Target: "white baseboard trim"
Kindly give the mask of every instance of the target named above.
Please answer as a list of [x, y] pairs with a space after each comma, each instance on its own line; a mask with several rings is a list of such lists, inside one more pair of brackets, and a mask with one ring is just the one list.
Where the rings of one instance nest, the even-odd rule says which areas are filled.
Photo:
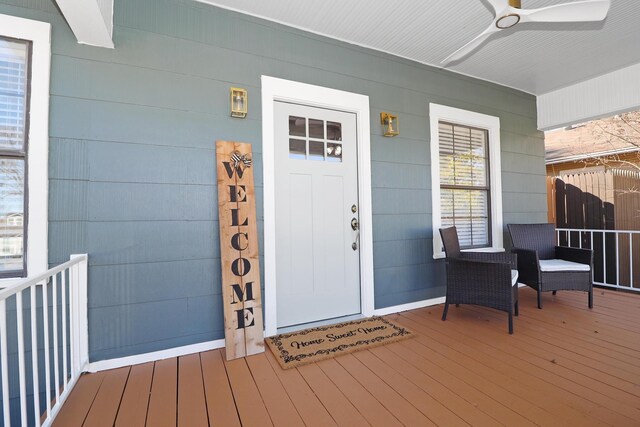
[[440, 297], [406, 304], [389, 307], [374, 310], [374, 315], [380, 316], [395, 313], [422, 308], [429, 306], [441, 304], [445, 303], [445, 297]]
[[[86, 371], [92, 373], [112, 369], [155, 361], [221, 348], [225, 347], [225, 339], [205, 342], [153, 352], [130, 356], [93, 362], [88, 364]], [[445, 296], [431, 299], [389, 307], [374, 310], [374, 315], [381, 316], [389, 314], [412, 310], [434, 305], [443, 304], [445, 301]]]
[[96, 372], [155, 361], [175, 357], [216, 349], [221, 348], [225, 346], [225, 339], [216, 340], [153, 352], [119, 358], [105, 360], [89, 363], [87, 372]]

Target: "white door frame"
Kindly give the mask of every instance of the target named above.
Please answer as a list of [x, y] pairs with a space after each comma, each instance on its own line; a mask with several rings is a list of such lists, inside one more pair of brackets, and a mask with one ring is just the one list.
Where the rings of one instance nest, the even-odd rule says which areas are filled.
[[364, 316], [371, 316], [374, 312], [374, 285], [371, 193], [370, 127], [369, 100], [368, 96], [266, 76], [262, 75], [261, 79], [262, 85], [263, 188], [264, 196], [264, 260], [265, 282], [264, 302], [265, 324], [265, 336], [277, 335], [276, 259], [275, 179], [274, 158], [275, 145], [274, 118], [274, 101], [280, 101], [356, 113], [359, 215], [360, 225], [360, 265], [361, 311]]

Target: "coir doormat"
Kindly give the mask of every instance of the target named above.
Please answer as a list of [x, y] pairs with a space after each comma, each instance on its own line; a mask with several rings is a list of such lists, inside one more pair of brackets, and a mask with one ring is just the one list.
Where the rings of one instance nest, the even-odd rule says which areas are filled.
[[270, 337], [266, 340], [281, 366], [285, 369], [291, 368], [359, 350], [398, 341], [413, 336], [412, 332], [382, 317], [373, 317], [354, 321], [314, 328]]

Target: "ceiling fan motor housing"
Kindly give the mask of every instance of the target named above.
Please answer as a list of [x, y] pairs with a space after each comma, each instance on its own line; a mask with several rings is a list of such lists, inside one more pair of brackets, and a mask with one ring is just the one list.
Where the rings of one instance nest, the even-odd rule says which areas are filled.
[[520, 19], [520, 15], [516, 14], [508, 14], [499, 18], [496, 22], [496, 26], [501, 29], [506, 29], [514, 26], [519, 23]]
[[[519, 14], [515, 13], [509, 13], [502, 16], [496, 20], [495, 24], [497, 28], [501, 29], [505, 29], [510, 28], [514, 26], [520, 22], [521, 18]], [[521, 0], [508, 0], [508, 3], [511, 8], [520, 9], [521, 7]]]

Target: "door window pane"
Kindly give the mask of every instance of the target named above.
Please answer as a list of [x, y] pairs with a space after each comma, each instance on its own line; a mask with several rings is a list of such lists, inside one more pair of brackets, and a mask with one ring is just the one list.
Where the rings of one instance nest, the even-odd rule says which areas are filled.
[[320, 139], [324, 139], [324, 121], [315, 119], [309, 119], [309, 137], [312, 138]]
[[306, 137], [306, 119], [302, 117], [293, 116], [289, 116], [289, 135], [293, 136], [297, 136]]
[[337, 141], [342, 141], [342, 134], [341, 123], [328, 121], [327, 124], [327, 138], [328, 140]]
[[0, 273], [12, 271], [22, 271], [24, 267], [24, 203], [24, 160], [1, 158], [0, 163]]
[[327, 143], [327, 161], [334, 162], [342, 162], [342, 144], [332, 143]]
[[324, 142], [318, 141], [309, 141], [309, 159], [312, 160], [320, 160], [320, 161], [324, 160]]
[[289, 139], [289, 157], [296, 159], [306, 159], [306, 140]]

